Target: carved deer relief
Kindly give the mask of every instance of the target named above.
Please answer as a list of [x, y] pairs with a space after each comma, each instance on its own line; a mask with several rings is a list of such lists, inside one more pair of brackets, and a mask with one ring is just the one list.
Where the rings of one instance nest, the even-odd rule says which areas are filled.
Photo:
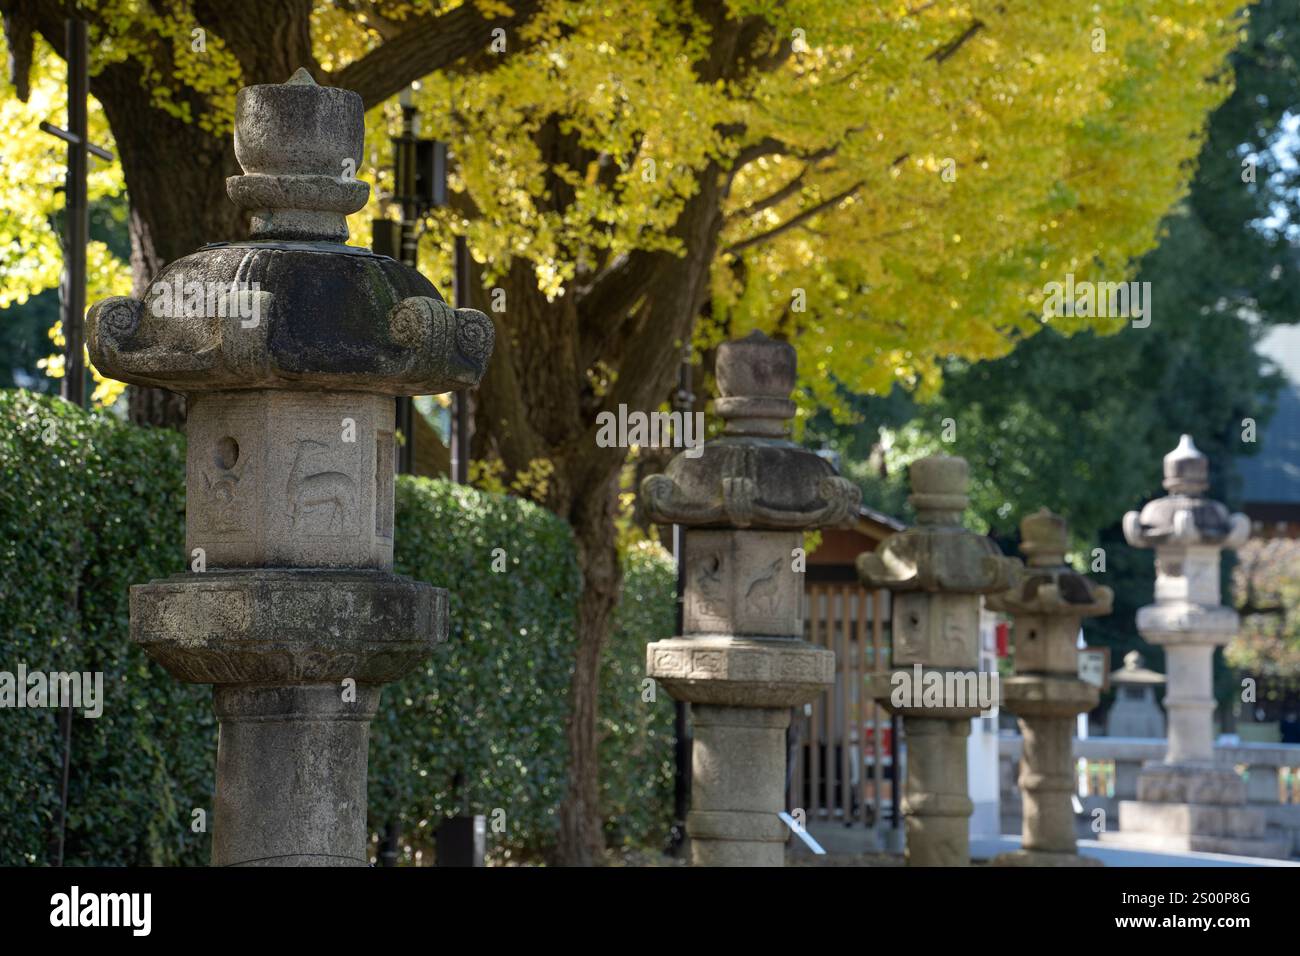
[[769, 564], [749, 586], [746, 592], [746, 600], [758, 609], [761, 613], [771, 616], [776, 615], [780, 609], [781, 601], [779, 579], [783, 558], [777, 558]]
[[298, 529], [299, 520], [311, 514], [326, 513], [328, 517], [323, 533], [345, 533], [350, 516], [357, 510], [357, 491], [354, 479], [340, 471], [323, 471], [308, 473], [311, 457], [327, 447], [324, 443], [308, 439], [300, 439], [295, 444], [295, 453], [286, 488], [288, 497], [291, 528]]

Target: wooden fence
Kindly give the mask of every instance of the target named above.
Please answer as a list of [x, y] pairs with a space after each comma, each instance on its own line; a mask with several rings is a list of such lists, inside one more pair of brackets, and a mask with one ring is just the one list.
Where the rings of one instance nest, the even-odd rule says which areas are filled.
[[828, 822], [871, 825], [892, 813], [894, 794], [893, 728], [887, 711], [863, 695], [866, 674], [888, 670], [889, 658], [888, 628], [890, 595], [885, 590], [869, 591], [856, 582], [808, 582], [804, 595], [805, 639], [836, 654], [836, 682], [809, 705], [794, 713], [787, 806], [805, 811], [807, 823]]

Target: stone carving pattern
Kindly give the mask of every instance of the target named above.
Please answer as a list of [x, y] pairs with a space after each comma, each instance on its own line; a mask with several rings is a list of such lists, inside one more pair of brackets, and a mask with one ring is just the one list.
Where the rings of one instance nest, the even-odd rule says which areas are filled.
[[782, 610], [782, 595], [780, 591], [780, 570], [783, 562], [781, 558], [777, 558], [762, 569], [761, 573], [750, 582], [746, 591], [745, 600], [765, 617], [778, 617]]
[[[299, 439], [295, 444], [293, 463], [286, 484], [291, 529], [310, 534], [346, 534], [354, 521], [357, 510], [357, 489], [355, 480], [342, 472], [329, 470], [310, 472], [312, 456], [329, 446], [324, 443], [309, 439]], [[325, 522], [312, 518], [323, 512], [327, 517]], [[300, 529], [300, 520], [306, 527]]]

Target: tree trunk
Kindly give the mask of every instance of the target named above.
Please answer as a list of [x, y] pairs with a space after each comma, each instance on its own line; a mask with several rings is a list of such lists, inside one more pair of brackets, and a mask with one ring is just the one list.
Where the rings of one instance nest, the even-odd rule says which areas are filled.
[[578, 498], [570, 515], [583, 583], [576, 614], [578, 638], [570, 687], [570, 711], [567, 732], [569, 755], [567, 791], [560, 808], [560, 825], [557, 863], [569, 866], [588, 866], [602, 862], [604, 843], [599, 794], [599, 691], [601, 658], [622, 583], [621, 567], [613, 532], [617, 506], [617, 470], [604, 482]]

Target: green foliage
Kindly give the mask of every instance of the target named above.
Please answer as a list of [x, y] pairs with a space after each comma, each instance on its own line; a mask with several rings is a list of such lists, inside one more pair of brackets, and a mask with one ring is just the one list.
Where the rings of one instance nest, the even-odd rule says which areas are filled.
[[648, 544], [632, 549], [623, 560], [623, 589], [602, 666], [599, 711], [601, 718], [601, 797], [607, 847], [666, 847], [672, 820], [674, 701], [660, 688], [654, 688], [654, 700], [646, 700], [646, 642], [667, 637], [675, 632], [675, 568], [661, 548]]
[[531, 503], [436, 480], [403, 478], [397, 483], [395, 570], [449, 589], [450, 631], [447, 642], [425, 666], [385, 691], [382, 713], [372, 726], [370, 803], [372, 830], [396, 820], [408, 844], [427, 848], [441, 817], [462, 813], [505, 813], [506, 832], [493, 835], [493, 843], [511, 849], [537, 849], [553, 829], [564, 778], [566, 699], [579, 577], [569, 528], [561, 520]]
[[1238, 551], [1239, 560], [1234, 570], [1233, 592], [1237, 609], [1242, 614], [1241, 631], [1226, 650], [1226, 657], [1233, 666], [1257, 675], [1294, 677], [1300, 675], [1300, 541], [1286, 538], [1264, 539], [1254, 538]]
[[[55, 398], [9, 390], [0, 392], [0, 630], [3, 670], [103, 672], [103, 715], [93, 719], [74, 713], [65, 862], [82, 865], [202, 864], [208, 859], [207, 836], [189, 831], [191, 808], [209, 807], [216, 731], [205, 688], [179, 684], [154, 664], [128, 639], [128, 585], [183, 570], [183, 441], [176, 433], [129, 428], [102, 414], [86, 414]], [[57, 710], [16, 709], [1, 711], [0, 764], [14, 769], [0, 780], [0, 864], [52, 863], [58, 816], [63, 745]]]
[[[209, 860], [208, 834], [190, 832], [192, 809], [210, 809], [217, 730], [206, 687], [178, 683], [130, 642], [128, 586], [184, 570], [184, 440], [172, 431], [140, 429], [24, 390], [4, 390], [0, 403], [0, 670], [103, 671], [105, 704], [101, 718], [74, 717], [65, 861], [81, 865], [201, 865]], [[412, 846], [426, 845], [441, 816], [504, 809], [506, 829], [491, 840], [501, 855], [536, 854], [551, 844], [565, 777], [565, 729], [579, 579], [571, 534], [565, 522], [527, 501], [433, 480], [404, 478], [397, 482], [395, 569], [450, 590], [450, 635], [428, 665], [385, 691], [371, 736], [371, 819], [376, 828], [396, 819]], [[645, 643], [672, 632], [672, 569], [660, 551], [636, 551], [627, 558], [624, 603], [606, 651], [602, 706], [606, 828], [620, 843], [662, 846], [671, 807], [671, 701], [641, 702]], [[12, 771], [0, 776], [0, 865], [52, 862], [59, 810], [62, 739], [56, 710], [1, 710], [0, 763]], [[492, 570], [495, 548], [504, 548], [505, 571]]]
[[[1124, 513], [1161, 494], [1161, 459], [1186, 431], [1212, 462], [1212, 494], [1235, 506], [1238, 493], [1232, 461], [1259, 448], [1244, 438], [1244, 419], [1254, 419], [1262, 436], [1280, 379], [1255, 351], [1255, 343], [1273, 324], [1293, 322], [1300, 308], [1300, 268], [1292, 246], [1300, 225], [1299, 172], [1291, 161], [1286, 115], [1300, 90], [1300, 9], [1291, 3], [1264, 0], [1251, 7], [1247, 39], [1230, 57], [1237, 84], [1231, 96], [1212, 114], [1189, 195], [1163, 219], [1161, 243], [1142, 258], [1135, 280], [1150, 282], [1150, 327], [1126, 327], [1111, 336], [1088, 331], [1069, 337], [1047, 327], [998, 360], [975, 363], [951, 357], [944, 365], [942, 393], [924, 404], [897, 390], [886, 399], [850, 399], [865, 421], [884, 427], [892, 442], [884, 480], [864, 462], [876, 435], [865, 429], [846, 435], [821, 414], [810, 424], [806, 437], [839, 446], [868, 503], [904, 516], [905, 464], [937, 451], [967, 457], [971, 467], [970, 525], [999, 539], [1007, 553], [1015, 553], [1020, 518], [1045, 505], [1069, 519], [1081, 569], [1092, 570], [1094, 547], [1104, 550], [1106, 567], [1097, 579], [1116, 590], [1113, 614], [1084, 623], [1089, 643], [1110, 645], [1116, 667], [1126, 651], [1137, 646], [1155, 669], [1163, 668], [1163, 652], [1142, 642], [1134, 625], [1136, 610], [1153, 599], [1153, 554], [1128, 547], [1118, 524]], [[1224, 700], [1231, 683], [1221, 665], [1216, 680]]]
[[[448, 640], [427, 665], [386, 690], [380, 715], [372, 726], [369, 806], [372, 831], [395, 821], [411, 851], [428, 851], [441, 818], [467, 812], [489, 816], [489, 844], [500, 858], [536, 857], [552, 843], [565, 779], [565, 733], [575, 634], [575, 606], [581, 586], [570, 528], [564, 521], [530, 502], [433, 479], [402, 477], [397, 484], [395, 570], [449, 589], [450, 629]], [[622, 605], [605, 652], [602, 692], [604, 809], [609, 831], [630, 844], [662, 844], [671, 808], [671, 702], [642, 703], [645, 643], [672, 633], [673, 573], [660, 552], [636, 552], [628, 556]]]

